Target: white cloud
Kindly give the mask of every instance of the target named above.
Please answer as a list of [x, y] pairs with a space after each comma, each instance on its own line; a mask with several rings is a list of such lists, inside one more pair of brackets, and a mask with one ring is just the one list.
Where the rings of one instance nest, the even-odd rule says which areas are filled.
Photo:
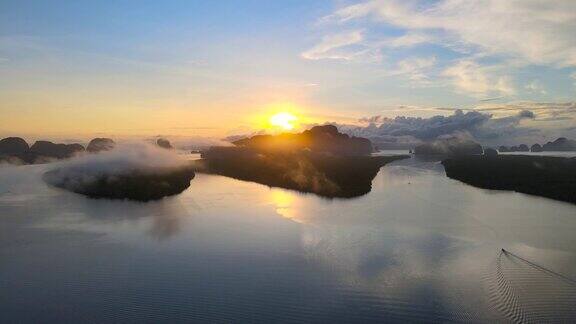
[[[548, 91], [536, 75], [523, 80], [524, 75], [515, 73], [529, 65], [545, 66], [549, 68], [576, 67], [576, 38], [573, 34], [576, 30], [576, 0], [407, 0], [370, 0], [346, 6], [321, 19], [323, 23], [339, 29], [348, 26], [363, 26], [363, 38], [359, 43], [363, 52], [346, 51], [324, 56], [329, 58], [356, 59], [368, 53], [384, 53], [390, 65], [382, 75], [403, 75], [414, 85], [441, 85], [450, 82], [458, 92], [467, 94], [480, 99], [491, 97], [500, 99], [516, 95], [520, 89], [524, 93], [547, 95]], [[422, 49], [405, 49], [427, 43], [438, 45], [445, 49], [432, 48], [437, 59], [433, 62], [410, 58], [422, 55]], [[404, 33], [397, 37], [384, 36], [391, 30], [399, 30]], [[314, 49], [320, 48], [326, 43], [324, 38]], [[576, 85], [576, 72], [570, 76]], [[518, 90], [510, 76], [515, 76]], [[434, 66], [444, 71], [438, 73]], [[398, 61], [392, 62], [400, 54]], [[452, 52], [447, 56], [445, 50]]]
[[310, 49], [302, 53], [301, 56], [306, 59], [313, 60], [327, 59], [346, 60], [352, 60], [360, 58], [365, 58], [375, 54], [371, 49], [362, 44], [364, 38], [362, 30], [355, 30], [353, 31], [345, 32], [326, 36], [322, 38], [321, 42]]
[[395, 48], [404, 47], [409, 47], [425, 43], [433, 42], [434, 38], [428, 35], [419, 33], [409, 33], [383, 42], [382, 43], [383, 46], [387, 46]]
[[[402, 115], [392, 118], [380, 115], [360, 119], [360, 124], [352, 125], [338, 124], [340, 130], [352, 135], [370, 138], [381, 145], [386, 144], [390, 147], [405, 147], [408, 143], [413, 145], [423, 141], [428, 141], [447, 136], [459, 136], [464, 134], [469, 136], [483, 144], [496, 145], [517, 145], [521, 143], [541, 143], [561, 137], [575, 138], [576, 134], [576, 129], [573, 122], [576, 117], [576, 102], [514, 102], [502, 104], [488, 104], [472, 109], [410, 107], [417, 110], [430, 109], [437, 112], [429, 117], [413, 117]], [[449, 110], [452, 115], [445, 115]]]
[[574, 34], [576, 27], [576, 1], [570, 0], [543, 1], [537, 0], [443, 0], [431, 3], [418, 0], [409, 1], [393, 0], [374, 0], [342, 8], [324, 19], [326, 21], [345, 22], [354, 19], [369, 16], [390, 24], [412, 31], [437, 31], [443, 34], [442, 43], [449, 43], [453, 46], [463, 46], [473, 47], [476, 51], [499, 55], [508, 55], [532, 64], [550, 64], [558, 66], [576, 66], [576, 38]]
[[396, 69], [390, 72], [389, 75], [403, 75], [407, 77], [411, 82], [416, 84], [423, 85], [428, 84], [430, 81], [427, 72], [430, 68], [434, 67], [436, 61], [436, 57], [416, 57], [412, 58], [409, 58], [399, 61]]
[[328, 16], [322, 18], [320, 22], [329, 22], [333, 21], [344, 22], [354, 19], [366, 16], [370, 14], [375, 10], [377, 10], [380, 4], [376, 1], [368, 1], [368, 2], [352, 5], [343, 8]]
[[573, 120], [576, 119], [576, 102], [540, 102], [520, 101], [503, 104], [495, 103], [485, 103], [477, 106], [475, 110], [486, 112], [500, 116], [508, 116], [524, 110], [528, 110], [534, 112], [538, 117], [538, 121], [547, 122], [573, 123]]
[[411, 47], [417, 45], [430, 42], [434, 39], [427, 34], [419, 33], [409, 33], [398, 37], [386, 38], [380, 41], [369, 41], [365, 39], [364, 31], [359, 30], [345, 32], [324, 36], [318, 44], [301, 54], [301, 57], [310, 60], [332, 59], [336, 60], [378, 62], [381, 60], [381, 49], [386, 47], [395, 48]]
[[454, 65], [446, 69], [443, 73], [444, 76], [451, 78], [452, 81], [457, 90], [476, 97], [484, 97], [488, 95], [511, 95], [515, 94], [515, 90], [509, 78], [505, 76], [492, 76], [489, 68], [483, 67], [476, 62], [469, 60], [462, 60]]
[[537, 80], [533, 80], [525, 86], [525, 89], [532, 93], [540, 94], [544, 95], [548, 93], [547, 92], [541, 82]]

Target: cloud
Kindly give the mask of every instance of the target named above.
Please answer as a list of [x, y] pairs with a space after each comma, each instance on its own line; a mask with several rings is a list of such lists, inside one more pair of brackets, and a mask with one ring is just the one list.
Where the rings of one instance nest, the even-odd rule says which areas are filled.
[[489, 69], [481, 66], [476, 62], [469, 60], [462, 60], [443, 71], [443, 75], [451, 79], [456, 89], [457, 89], [461, 92], [478, 97], [482, 97], [490, 95], [502, 95], [509, 96], [515, 94], [515, 89], [508, 77], [504, 76], [496, 76], [490, 75]]
[[[442, 137], [467, 135], [481, 143], [491, 145], [545, 142], [562, 136], [571, 137], [576, 136], [576, 131], [570, 128], [569, 119], [576, 117], [576, 103], [547, 103], [521, 102], [502, 105], [495, 105], [466, 110], [456, 110], [449, 116], [437, 115], [429, 118], [398, 116], [394, 118], [385, 117], [380, 115], [362, 118], [358, 121], [364, 125], [338, 125], [341, 130], [349, 134], [369, 138], [378, 143], [405, 143], [413, 145], [425, 141], [431, 141]], [[446, 110], [436, 109], [439, 113]]]
[[172, 150], [162, 149], [155, 145], [147, 143], [118, 144], [113, 150], [101, 152], [97, 154], [88, 154], [69, 160], [59, 163], [55, 171], [45, 178], [49, 183], [58, 186], [62, 184], [68, 189], [74, 191], [92, 184], [99, 179], [104, 176], [108, 177], [129, 174], [133, 172], [138, 172], [148, 174], [153, 174], [161, 170], [182, 168], [187, 165], [187, 161], [180, 157], [177, 153]]
[[532, 93], [540, 94], [544, 95], [548, 93], [547, 92], [544, 88], [540, 81], [536, 80], [534, 80], [525, 86], [525, 89]]
[[382, 58], [381, 51], [385, 47], [394, 48], [398, 48], [409, 47], [432, 41], [432, 37], [428, 35], [420, 33], [411, 33], [397, 37], [386, 38], [379, 41], [370, 41], [366, 39], [364, 30], [353, 30], [324, 36], [319, 43], [301, 54], [302, 58], [310, 60], [321, 60], [326, 59], [350, 61], [376, 62], [380, 62]]
[[408, 47], [431, 42], [435, 39], [432, 36], [420, 33], [409, 33], [404, 35], [384, 41], [382, 45], [391, 47], [395, 48]]
[[152, 138], [154, 141], [158, 138], [165, 138], [169, 140], [174, 147], [178, 149], [189, 150], [199, 150], [204, 149], [208, 147], [215, 146], [225, 146], [230, 144], [223, 140], [218, 138], [198, 136], [169, 135], [159, 135]]
[[482, 104], [474, 110], [501, 115], [508, 115], [516, 113], [522, 110], [528, 110], [534, 112], [537, 116], [539, 121], [549, 121], [568, 120], [576, 118], [576, 102], [515, 102], [517, 103], [497, 104]]
[[[576, 2], [572, 0], [541, 1], [537, 0], [435, 0], [369, 0], [345, 6], [320, 19], [323, 25], [338, 29], [350, 26], [362, 26], [364, 38], [363, 43], [367, 48], [378, 49], [391, 65], [385, 69], [396, 73], [386, 73], [382, 76], [397, 75], [407, 75], [411, 84], [444, 86], [449, 81], [457, 92], [480, 99], [488, 97], [510, 97], [519, 93], [526, 94], [549, 95], [547, 89], [537, 80], [519, 83], [526, 73], [535, 73], [528, 66], [550, 69], [557, 74], [572, 73], [571, 78], [576, 80], [576, 72], [558, 68], [576, 68], [576, 37], [572, 36], [576, 28]], [[433, 51], [438, 60], [434, 63], [444, 72], [432, 71], [401, 74], [402, 66], [394, 70], [394, 59], [401, 60], [411, 55], [421, 56], [421, 49], [405, 49], [419, 44], [432, 44], [426, 50]], [[400, 60], [396, 65], [407, 64]], [[400, 36], [390, 37], [391, 32]]]
[[[489, 115], [473, 111], [464, 113], [462, 110], [456, 110], [453, 115], [449, 116], [436, 115], [430, 118], [412, 117], [398, 116], [393, 119], [379, 116], [375, 116], [368, 119], [372, 122], [379, 122], [378, 126], [374, 128], [375, 125], [370, 125], [366, 128], [358, 129], [360, 135], [411, 136], [420, 140], [431, 140], [443, 135], [452, 134], [458, 131], [468, 131], [482, 124], [492, 117]], [[368, 133], [361, 134], [364, 130], [368, 130]]]
[[304, 59], [313, 60], [329, 59], [350, 61], [350, 60], [372, 56], [376, 58], [377, 54], [360, 43], [364, 40], [363, 32], [360, 30], [353, 30], [355, 31], [350, 31], [326, 36], [322, 38], [321, 42], [310, 49], [302, 53], [301, 55]]
[[481, 102], [486, 102], [495, 101], [505, 98], [505, 96], [499, 96], [497, 97], [485, 98], [478, 100]]
[[412, 82], [416, 84], [429, 84], [429, 77], [426, 71], [434, 66], [436, 61], [436, 57], [415, 57], [413, 58], [409, 58], [402, 60], [397, 63], [397, 68], [389, 73], [389, 75], [405, 75]]
[[147, 143], [133, 142], [135, 143], [118, 144], [113, 150], [101, 152], [97, 154], [87, 154], [80, 157], [63, 162], [59, 165], [62, 169], [80, 172], [89, 176], [95, 176], [105, 174], [122, 174], [136, 170], [143, 171], [149, 170], [152, 172], [157, 169], [168, 168], [175, 168], [185, 166], [187, 162], [172, 150], [162, 149], [155, 145]]
[[493, 0], [470, 1], [466, 0], [442, 0], [434, 2], [428, 2], [421, 0], [406, 1], [396, 0], [373, 0], [345, 7], [322, 19], [324, 21], [342, 23], [361, 18], [366, 17], [412, 31], [433, 31], [439, 34], [439, 42], [490, 55], [504, 55], [516, 58], [530, 64], [550, 64], [558, 66], [576, 66], [576, 38], [572, 35], [576, 29], [576, 3], [572, 0], [541, 1], [533, 0], [513, 0], [509, 1]]
[[384, 3], [381, 4], [376, 1], [370, 1], [361, 3], [345, 7], [338, 10], [334, 13], [321, 19], [321, 22], [331, 22], [336, 21], [340, 23], [366, 16], [372, 13], [377, 10], [380, 5], [384, 5]]

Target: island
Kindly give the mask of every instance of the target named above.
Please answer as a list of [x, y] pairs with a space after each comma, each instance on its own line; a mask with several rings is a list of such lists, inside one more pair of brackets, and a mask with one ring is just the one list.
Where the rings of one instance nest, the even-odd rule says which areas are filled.
[[85, 147], [80, 144], [76, 143], [71, 144], [55, 143], [43, 140], [36, 141], [33, 145], [29, 146], [27, 142], [23, 139], [18, 137], [9, 137], [0, 140], [0, 162], [6, 162], [12, 164], [32, 164], [45, 163], [57, 160], [70, 158], [85, 151]]
[[576, 158], [541, 156], [511, 155], [482, 155], [480, 156], [463, 156], [450, 158], [442, 161], [447, 175], [449, 177], [480, 188], [500, 190], [509, 190], [532, 195], [539, 196], [576, 204]]
[[21, 154], [29, 150], [29, 146], [27, 142], [23, 139], [19, 137], [8, 137], [0, 140], [0, 155], [12, 155]]
[[73, 156], [78, 153], [86, 151], [83, 145], [77, 143], [71, 144], [54, 143], [49, 141], [37, 141], [30, 147], [29, 152], [33, 154], [40, 157], [45, 157], [57, 159], [64, 159], [69, 158]]
[[98, 152], [112, 150], [115, 146], [116, 144], [112, 139], [108, 138], [93, 138], [89, 143], [86, 149], [88, 152], [92, 153], [96, 153]]
[[169, 140], [162, 138], [158, 138], [156, 142], [156, 145], [159, 147], [166, 149], [174, 149], [174, 148], [170, 142], [169, 141]]
[[462, 139], [454, 137], [450, 138], [441, 139], [429, 142], [423, 143], [415, 147], [414, 152], [415, 155], [428, 156], [454, 156], [482, 154], [483, 153], [483, 149], [481, 145], [469, 139]]
[[190, 181], [194, 178], [195, 174], [192, 168], [188, 167], [170, 168], [140, 169], [136, 169], [121, 173], [95, 173], [83, 168], [73, 168], [67, 167], [59, 168], [46, 172], [43, 177], [44, 181], [53, 186], [93, 198], [123, 199], [139, 201], [143, 202], [160, 199], [164, 197], [178, 194], [187, 189], [190, 185]]
[[576, 140], [573, 140], [562, 137], [560, 137], [553, 141], [542, 145], [542, 150], [545, 151], [576, 151]]
[[201, 159], [194, 162], [195, 171], [221, 175], [241, 180], [254, 182], [274, 187], [284, 188], [306, 193], [311, 193], [328, 198], [348, 198], [360, 196], [370, 192], [372, 181], [381, 167], [390, 162], [410, 157], [406, 155], [396, 156], [371, 156], [373, 148], [370, 141], [364, 138], [353, 137], [340, 133], [334, 125], [314, 126], [299, 134], [259, 135], [233, 142], [234, 146], [228, 147], [213, 147], [202, 153]]
[[561, 152], [572, 152], [576, 151], [576, 140], [568, 139], [564, 137], [560, 137], [555, 140], [541, 145], [538, 142], [529, 147], [525, 144], [521, 144], [517, 146], [513, 146], [509, 147], [503, 145], [499, 147], [498, 151], [502, 153], [503, 152]]

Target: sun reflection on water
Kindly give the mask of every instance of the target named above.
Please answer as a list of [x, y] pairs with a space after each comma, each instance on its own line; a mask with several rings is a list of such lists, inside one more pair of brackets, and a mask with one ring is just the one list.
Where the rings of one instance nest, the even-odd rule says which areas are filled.
[[277, 189], [272, 189], [270, 192], [271, 201], [275, 204], [276, 208], [276, 212], [283, 217], [291, 220], [298, 223], [305, 223], [301, 213], [298, 213], [300, 209], [298, 205], [298, 200], [294, 193], [285, 190]]

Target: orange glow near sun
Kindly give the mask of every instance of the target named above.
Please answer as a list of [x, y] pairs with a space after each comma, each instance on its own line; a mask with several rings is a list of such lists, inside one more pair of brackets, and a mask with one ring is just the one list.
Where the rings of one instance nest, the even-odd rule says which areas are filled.
[[295, 125], [294, 124], [297, 120], [298, 118], [292, 114], [288, 112], [280, 112], [275, 114], [270, 117], [269, 121], [272, 126], [280, 128], [284, 130], [290, 130], [294, 129]]

